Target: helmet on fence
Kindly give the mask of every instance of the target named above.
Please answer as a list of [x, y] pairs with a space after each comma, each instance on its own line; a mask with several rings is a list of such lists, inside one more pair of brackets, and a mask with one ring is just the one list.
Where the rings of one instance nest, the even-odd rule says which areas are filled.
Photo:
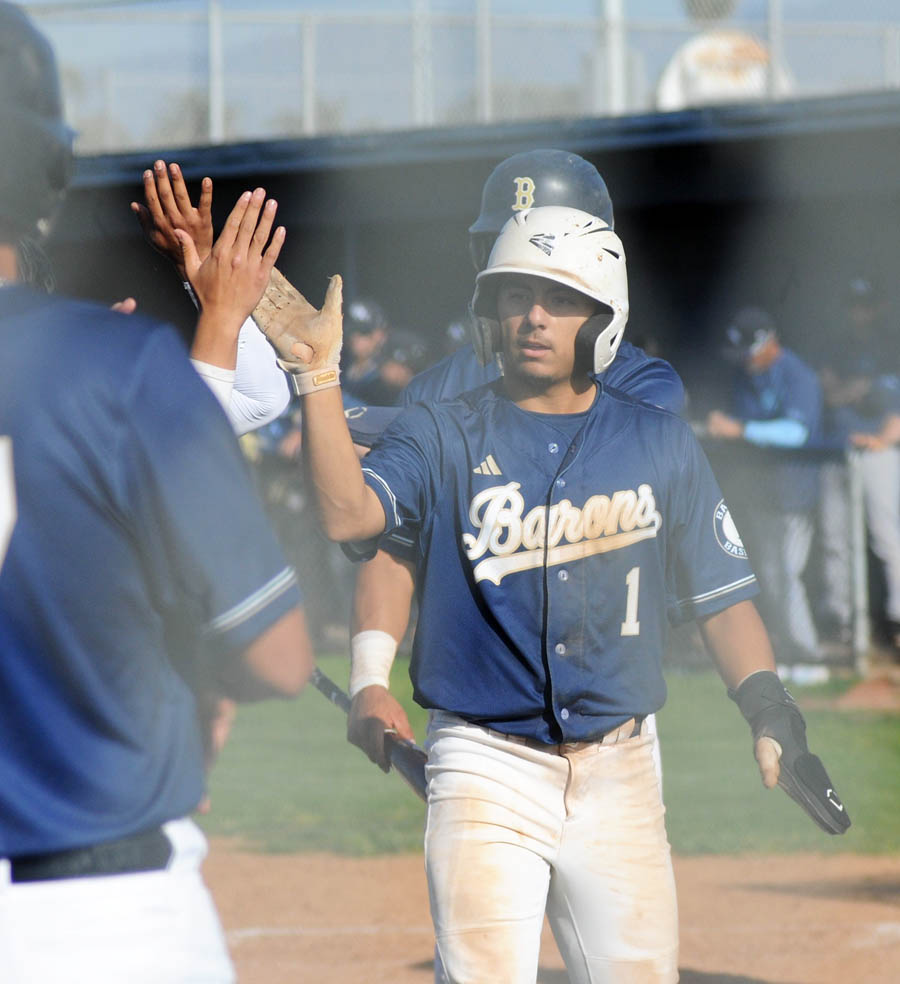
[[0, 0], [0, 133], [0, 231], [12, 241], [39, 231], [44, 232], [67, 186], [71, 170], [73, 133], [64, 122], [59, 81], [55, 59], [50, 44], [18, 6]]
[[511, 216], [530, 208], [555, 205], [581, 210], [604, 221], [610, 228], [614, 227], [613, 206], [604, 180], [593, 165], [576, 154], [556, 149], [537, 149], [516, 154], [501, 162], [488, 177], [483, 189], [480, 215], [469, 229], [469, 249], [477, 271], [483, 270], [496, 237]]
[[602, 373], [613, 361], [627, 321], [629, 307], [625, 255], [622, 243], [604, 219], [573, 208], [546, 206], [518, 212], [505, 224], [492, 250], [486, 267], [477, 277], [472, 309], [478, 320], [476, 348], [483, 365], [500, 349], [499, 326], [496, 307], [498, 286], [504, 274], [524, 274], [537, 276], [568, 286], [603, 305], [607, 310], [591, 318], [587, 324], [594, 336], [586, 342], [590, 346], [593, 372]]

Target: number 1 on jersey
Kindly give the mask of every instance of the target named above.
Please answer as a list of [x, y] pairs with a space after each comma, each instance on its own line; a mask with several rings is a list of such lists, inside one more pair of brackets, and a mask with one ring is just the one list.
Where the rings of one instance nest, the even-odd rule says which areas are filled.
[[626, 616], [624, 621], [621, 625], [620, 636], [637, 636], [640, 632], [640, 623], [638, 619], [638, 608], [640, 573], [640, 566], [635, 566], [628, 573], [625, 580], [626, 584]]

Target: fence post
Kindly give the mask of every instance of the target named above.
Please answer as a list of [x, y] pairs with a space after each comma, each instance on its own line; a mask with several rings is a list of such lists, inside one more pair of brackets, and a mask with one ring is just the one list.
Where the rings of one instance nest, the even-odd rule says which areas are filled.
[[207, 9], [208, 33], [208, 135], [211, 143], [221, 143], [225, 141], [225, 115], [222, 13], [221, 0], [208, 0]]
[[626, 86], [625, 82], [626, 70], [625, 37], [623, 0], [605, 0], [604, 5], [606, 24], [607, 80], [608, 105], [607, 110], [610, 115], [623, 115], [626, 110]]
[[491, 0], [477, 0], [475, 33], [476, 37], [476, 118], [478, 122], [491, 122], [493, 118], [491, 39]]
[[850, 450], [847, 455], [847, 462], [849, 491], [851, 552], [852, 618], [853, 634], [852, 645], [855, 670], [864, 676], [868, 669], [871, 634], [869, 611], [867, 554], [863, 488], [860, 463], [862, 452]]
[[310, 14], [303, 14], [301, 27], [302, 37], [302, 132], [304, 136], [314, 136], [317, 130], [316, 95], [316, 22], [314, 16]]
[[432, 31], [430, 7], [430, 0], [413, 0], [411, 32], [412, 50], [412, 112], [414, 125], [420, 128], [434, 124], [434, 114], [432, 76], [432, 60], [433, 56], [431, 43]]

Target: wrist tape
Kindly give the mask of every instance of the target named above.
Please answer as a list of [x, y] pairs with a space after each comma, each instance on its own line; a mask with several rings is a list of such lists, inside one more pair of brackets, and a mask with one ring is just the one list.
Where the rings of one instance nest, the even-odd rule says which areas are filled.
[[301, 396], [340, 385], [340, 372], [338, 364], [323, 366], [315, 370], [303, 371], [298, 371], [296, 363], [291, 363], [278, 359], [279, 366], [288, 373], [295, 393]]
[[380, 630], [365, 630], [354, 635], [351, 640], [351, 671], [348, 691], [352, 700], [365, 687], [376, 685], [389, 689], [390, 670], [396, 654], [398, 643], [390, 634]]

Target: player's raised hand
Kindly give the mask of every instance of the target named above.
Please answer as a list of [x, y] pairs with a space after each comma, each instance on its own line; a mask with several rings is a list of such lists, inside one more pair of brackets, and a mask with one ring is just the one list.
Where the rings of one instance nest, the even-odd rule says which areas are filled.
[[201, 317], [232, 325], [237, 330], [257, 304], [265, 289], [285, 239], [285, 228], [280, 226], [271, 233], [278, 204], [272, 199], [266, 201], [264, 189], [258, 188], [253, 192], [244, 192], [232, 210], [221, 233], [206, 258], [202, 258], [194, 241], [185, 230], [174, 230], [181, 247], [185, 272], [200, 303]]
[[182, 280], [188, 280], [183, 264], [182, 248], [177, 235], [179, 229], [191, 237], [202, 262], [209, 255], [213, 244], [213, 229], [211, 212], [213, 185], [209, 176], [202, 179], [200, 197], [195, 207], [192, 202], [179, 164], [157, 160], [152, 169], [146, 169], [142, 175], [145, 203], [131, 202], [131, 209], [139, 220], [145, 239], [159, 252], [170, 260], [176, 267]]
[[373, 685], [363, 689], [354, 697], [348, 717], [348, 740], [363, 750], [370, 760], [387, 773], [390, 768], [389, 754], [385, 744], [385, 733], [395, 733], [401, 738], [414, 741], [414, 735], [403, 707], [383, 686]]
[[317, 309], [277, 270], [273, 269], [269, 285], [253, 313], [253, 318], [277, 352], [279, 364], [292, 375], [297, 392], [303, 394], [338, 384], [338, 369], [342, 344], [342, 281], [339, 275], [331, 277], [321, 309]]

